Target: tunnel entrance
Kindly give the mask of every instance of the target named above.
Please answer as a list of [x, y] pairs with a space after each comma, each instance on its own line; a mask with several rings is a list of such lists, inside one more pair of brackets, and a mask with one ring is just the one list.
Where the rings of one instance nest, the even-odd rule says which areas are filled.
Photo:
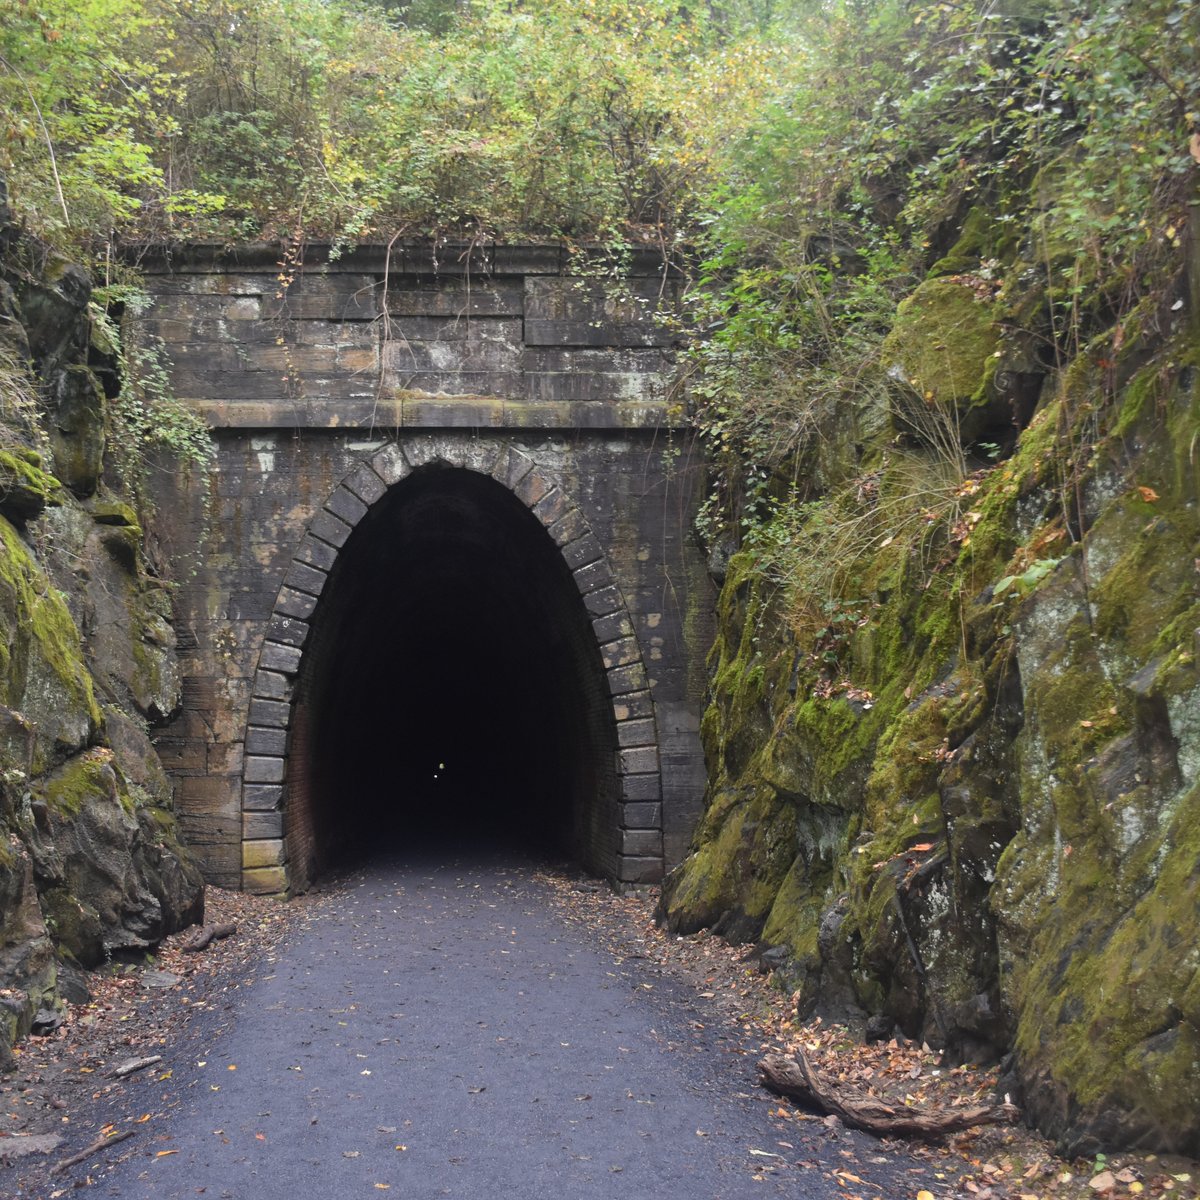
[[609, 873], [616, 850], [616, 731], [600, 650], [574, 580], [552, 539], [520, 500], [494, 479], [468, 470], [438, 465], [421, 468], [393, 486], [362, 518], [340, 552], [316, 609], [296, 686], [287, 758], [285, 827], [292, 887], [306, 887], [326, 868], [367, 852], [510, 846], [572, 859], [597, 874]]

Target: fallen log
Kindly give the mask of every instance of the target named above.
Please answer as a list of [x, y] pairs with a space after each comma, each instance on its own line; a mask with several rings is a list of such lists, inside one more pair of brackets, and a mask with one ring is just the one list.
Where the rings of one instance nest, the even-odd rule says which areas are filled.
[[126, 1061], [114, 1068], [110, 1073], [113, 1078], [124, 1078], [145, 1068], [156, 1064], [162, 1061], [162, 1055], [154, 1055]]
[[134, 1135], [135, 1130], [130, 1129], [125, 1131], [106, 1136], [100, 1138], [78, 1153], [57, 1163], [50, 1171], [50, 1175], [56, 1175], [80, 1163], [108, 1146], [117, 1144]]
[[206, 925], [198, 932], [181, 944], [181, 949], [188, 952], [198, 952], [204, 950], [212, 941], [222, 939], [236, 934], [238, 929], [237, 923], [230, 923]]
[[960, 1131], [980, 1125], [1012, 1123], [1019, 1117], [1019, 1110], [1009, 1103], [953, 1109], [948, 1108], [921, 1110], [901, 1105], [894, 1106], [874, 1097], [842, 1097], [817, 1074], [800, 1049], [792, 1056], [768, 1055], [759, 1062], [760, 1081], [768, 1090], [825, 1113], [835, 1115], [847, 1126], [882, 1136], [930, 1138]]

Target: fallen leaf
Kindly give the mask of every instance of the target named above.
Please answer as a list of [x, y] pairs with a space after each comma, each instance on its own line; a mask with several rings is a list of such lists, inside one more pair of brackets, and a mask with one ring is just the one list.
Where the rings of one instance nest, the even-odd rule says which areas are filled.
[[1111, 1171], [1105, 1170], [1093, 1176], [1089, 1183], [1089, 1188], [1095, 1192], [1102, 1193], [1113, 1191], [1117, 1186], [1115, 1178]]
[[175, 1149], [170, 1149], [157, 1152], [155, 1157], [163, 1157], [177, 1154], [179, 1151]]
[[1141, 495], [1142, 499], [1148, 503], [1153, 503], [1159, 500], [1160, 496], [1153, 488], [1145, 486], [1139, 486], [1138, 490]]
[[932, 1193], [923, 1189], [917, 1192], [916, 1200], [936, 1200]]

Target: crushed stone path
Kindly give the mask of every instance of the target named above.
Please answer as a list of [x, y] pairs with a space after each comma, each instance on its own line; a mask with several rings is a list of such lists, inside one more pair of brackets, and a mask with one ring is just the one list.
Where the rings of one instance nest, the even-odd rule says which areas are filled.
[[[391, 862], [360, 869], [315, 902], [270, 974], [238, 992], [235, 1009], [208, 1045], [188, 1044], [170, 1064], [178, 1101], [147, 1134], [107, 1153], [116, 1165], [90, 1164], [100, 1192], [127, 1200], [199, 1196], [253, 1200], [398, 1195], [410, 1200], [502, 1194], [522, 1199], [643, 1197], [718, 1200], [773, 1195], [812, 1198], [848, 1194], [830, 1169], [853, 1156], [856, 1172], [873, 1175], [864, 1196], [912, 1196], [911, 1163], [871, 1156], [876, 1143], [843, 1132], [839, 1141], [789, 1125], [790, 1143], [781, 1142], [770, 1099], [753, 1086], [753, 1058], [724, 1052], [716, 1032], [696, 1037], [687, 986], [613, 953], [556, 913], [547, 887], [530, 867], [475, 859], [444, 864]], [[66, 1188], [87, 1166], [62, 1178]]]

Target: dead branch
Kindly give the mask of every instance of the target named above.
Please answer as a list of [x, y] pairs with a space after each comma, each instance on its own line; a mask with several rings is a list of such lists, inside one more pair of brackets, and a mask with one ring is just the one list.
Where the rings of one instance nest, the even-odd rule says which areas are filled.
[[1019, 1115], [1018, 1108], [1008, 1103], [967, 1108], [920, 1110], [891, 1105], [872, 1097], [840, 1098], [833, 1088], [823, 1081], [809, 1063], [801, 1050], [795, 1050], [795, 1056], [768, 1055], [759, 1062], [761, 1084], [774, 1093], [800, 1102], [819, 1111], [839, 1117], [845, 1125], [881, 1136], [898, 1136], [931, 1138], [981, 1125], [1013, 1123]]
[[102, 1137], [78, 1153], [57, 1163], [50, 1171], [50, 1175], [56, 1175], [80, 1163], [106, 1147], [117, 1144], [134, 1135], [135, 1130], [130, 1129], [125, 1131]]
[[200, 931], [181, 944], [181, 950], [189, 952], [198, 952], [204, 950], [212, 941], [221, 939], [237, 934], [238, 927], [236, 923], [205, 925]]
[[162, 1061], [162, 1055], [154, 1055], [145, 1057], [133, 1059], [120, 1064], [110, 1072], [111, 1077], [124, 1078], [139, 1071]]

